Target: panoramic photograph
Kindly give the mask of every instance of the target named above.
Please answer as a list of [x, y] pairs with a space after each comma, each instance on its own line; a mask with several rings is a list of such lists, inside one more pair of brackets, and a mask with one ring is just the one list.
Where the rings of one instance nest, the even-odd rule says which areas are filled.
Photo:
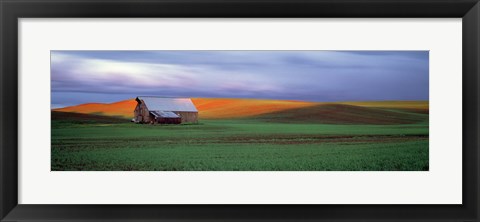
[[54, 50], [50, 52], [51, 88], [51, 171], [429, 171], [429, 51], [380, 51], [224, 50], [184, 50], [176, 51], [158, 50], [126, 51]]

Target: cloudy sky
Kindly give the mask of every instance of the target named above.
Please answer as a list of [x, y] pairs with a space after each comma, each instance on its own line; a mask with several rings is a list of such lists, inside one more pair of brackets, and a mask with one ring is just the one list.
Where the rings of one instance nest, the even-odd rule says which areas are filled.
[[175, 97], [204, 97], [280, 99], [314, 101], [356, 101], [379, 100], [428, 100], [429, 92], [429, 51], [65, 51], [61, 51], [51, 51], [51, 74], [52, 108], [60, 107], [90, 102], [113, 102], [135, 97], [139, 95], [149, 95]]

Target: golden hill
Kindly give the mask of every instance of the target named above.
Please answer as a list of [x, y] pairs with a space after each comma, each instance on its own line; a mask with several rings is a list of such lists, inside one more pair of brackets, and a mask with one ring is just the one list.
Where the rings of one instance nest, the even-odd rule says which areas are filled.
[[63, 108], [53, 109], [54, 111], [69, 112], [79, 113], [86, 114], [94, 114], [110, 116], [118, 116], [128, 118], [133, 118], [133, 111], [137, 103], [134, 98], [133, 99], [125, 100], [113, 103], [89, 103], [73, 106], [65, 107]]
[[264, 114], [292, 109], [302, 108], [316, 105], [316, 103], [312, 102], [291, 101], [285, 100], [268, 100], [246, 99], [212, 99], [196, 98], [192, 100], [199, 111], [200, 118], [209, 119], [239, 118], [255, 116]]
[[[286, 100], [272, 100], [250, 99], [203, 98], [193, 98], [192, 100], [199, 111], [199, 115], [201, 119], [219, 119], [230, 118], [263, 117], [269, 114], [279, 114], [284, 115], [289, 110], [297, 112], [303, 110], [297, 114], [302, 115], [304, 111], [310, 112], [318, 109], [319, 105], [332, 104], [350, 105], [348, 106], [335, 106], [344, 108], [347, 107], [354, 108], [353, 106], [373, 108], [394, 109], [413, 111], [423, 113], [428, 113], [428, 101], [396, 101], [350, 102], [330, 103], [310, 102]], [[133, 111], [137, 103], [134, 98], [113, 103], [89, 103], [73, 106], [55, 109], [54, 111], [101, 115], [110, 116], [117, 116], [127, 118], [133, 118]], [[323, 112], [326, 109], [322, 108]]]
[[[239, 118], [252, 116], [289, 109], [306, 107], [315, 105], [317, 103], [309, 102], [279, 100], [267, 100], [245, 99], [217, 99], [193, 98], [192, 100], [199, 111], [200, 118], [206, 119], [225, 118]], [[90, 103], [55, 109], [53, 111], [70, 112], [89, 114], [95, 114], [111, 116], [119, 116], [127, 118], [133, 118], [133, 111], [137, 103], [134, 98], [113, 103]]]

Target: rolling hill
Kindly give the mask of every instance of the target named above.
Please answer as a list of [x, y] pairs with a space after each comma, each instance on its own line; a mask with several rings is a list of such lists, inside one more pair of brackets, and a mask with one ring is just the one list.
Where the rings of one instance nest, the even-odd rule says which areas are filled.
[[428, 115], [402, 111], [358, 106], [343, 104], [323, 104], [301, 108], [292, 109], [279, 111], [256, 116], [254, 118], [259, 120], [268, 122], [303, 123], [341, 124], [371, 124], [376, 125], [399, 124], [409, 124], [416, 123], [428, 120]]
[[[271, 122], [303, 122], [337, 124], [405, 124], [421, 122], [428, 119], [428, 101], [381, 101], [328, 103], [281, 100], [237, 99], [215, 98], [193, 98], [192, 100], [199, 111], [200, 119], [254, 119]], [[89, 114], [119, 117], [131, 119], [133, 116], [133, 111], [136, 105], [136, 101], [132, 99], [111, 103], [90, 103], [56, 109], [52, 111], [72, 113]]]
[[247, 99], [225, 99], [197, 98], [192, 100], [199, 111], [199, 117], [206, 119], [218, 119], [251, 117], [264, 114], [292, 109], [306, 108], [307, 107], [314, 106], [318, 103], [310, 102], [282, 100], [269, 100]]
[[113, 103], [89, 103], [73, 106], [65, 107], [63, 108], [53, 109], [53, 111], [78, 113], [85, 114], [92, 114], [109, 116], [113, 116], [127, 118], [133, 118], [133, 111], [137, 103], [134, 98], [133, 99], [125, 100]]
[[[313, 106], [317, 103], [309, 102], [278, 100], [267, 100], [245, 99], [227, 99], [193, 98], [192, 100], [199, 111], [200, 117], [204, 119], [241, 118], [290, 109]], [[67, 112], [71, 112], [87, 114], [93, 114], [129, 118], [133, 118], [133, 111], [137, 103], [134, 98], [113, 103], [89, 103], [61, 108], [53, 109], [54, 111]]]

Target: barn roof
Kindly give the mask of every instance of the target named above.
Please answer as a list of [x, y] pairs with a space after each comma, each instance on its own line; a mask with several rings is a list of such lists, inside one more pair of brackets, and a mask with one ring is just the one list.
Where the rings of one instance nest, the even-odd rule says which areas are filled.
[[144, 96], [140, 96], [135, 100], [140, 101], [138, 100], [143, 100], [149, 111], [173, 111], [194, 112], [198, 112], [198, 111], [190, 98], [176, 98], [154, 97]]
[[169, 118], [179, 118], [181, 117], [176, 114], [170, 111], [150, 111], [150, 113], [156, 117]]

